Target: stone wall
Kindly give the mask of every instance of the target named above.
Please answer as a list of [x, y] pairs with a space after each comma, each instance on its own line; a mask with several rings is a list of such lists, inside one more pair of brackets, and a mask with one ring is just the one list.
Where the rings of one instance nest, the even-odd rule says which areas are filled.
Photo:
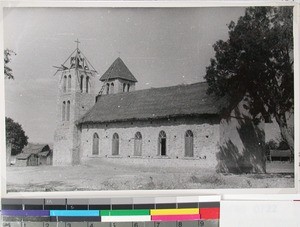
[[[112, 157], [112, 138], [114, 133], [118, 133], [119, 137], [119, 153], [118, 157], [133, 157], [134, 149], [134, 139], [136, 131], [142, 133], [142, 158], [156, 158], [187, 159], [197, 159], [205, 160], [206, 165], [213, 167], [217, 165], [216, 158], [216, 153], [218, 148], [219, 134], [219, 119], [215, 117], [189, 117], [187, 118], [174, 118], [162, 120], [140, 121], [114, 123], [100, 124], [90, 124], [82, 126], [81, 141], [81, 145], [80, 147], [82, 158], [85, 159], [92, 156], [93, 138], [94, 133], [98, 134], [100, 143], [99, 156], [102, 157]], [[185, 134], [187, 130], [192, 130], [194, 137], [194, 158], [185, 158]], [[165, 131], [167, 137], [166, 144], [166, 157], [162, 156], [159, 156], [158, 139], [159, 133], [161, 130]]]

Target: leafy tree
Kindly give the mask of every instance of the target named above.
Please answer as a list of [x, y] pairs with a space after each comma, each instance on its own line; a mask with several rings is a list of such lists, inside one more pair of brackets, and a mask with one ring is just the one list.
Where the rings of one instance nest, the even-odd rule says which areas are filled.
[[8, 66], [8, 62], [9, 64], [11, 60], [10, 56], [13, 55], [11, 54], [16, 55], [16, 53], [11, 50], [7, 49], [5, 49], [4, 52], [4, 72], [5, 78], [10, 79], [14, 79], [14, 77], [12, 73], [12, 69]]
[[7, 143], [11, 143], [11, 149], [12, 147], [11, 153], [12, 155], [16, 155], [20, 153], [21, 153], [22, 149], [28, 144], [28, 137], [26, 136], [24, 131], [19, 123], [15, 122], [10, 118], [6, 117], [6, 141]]
[[265, 118], [274, 117], [279, 125], [282, 137], [293, 153], [294, 149], [294, 141], [293, 134], [288, 128], [286, 113], [293, 111], [294, 96], [293, 85], [294, 87], [293, 74], [293, 20], [292, 7], [251, 7], [246, 9], [244, 16], [240, 17], [237, 23], [232, 22], [228, 25], [229, 31], [229, 39], [226, 41], [219, 40], [214, 44], [215, 56], [211, 61], [207, 68], [205, 78], [209, 84], [208, 94], [213, 93], [221, 97], [226, 97], [229, 101], [228, 112], [247, 94], [251, 99], [249, 110], [254, 120]]

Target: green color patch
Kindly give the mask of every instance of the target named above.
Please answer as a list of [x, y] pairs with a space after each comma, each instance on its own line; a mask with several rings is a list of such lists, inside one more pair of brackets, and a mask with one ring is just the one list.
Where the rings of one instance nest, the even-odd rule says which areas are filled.
[[150, 215], [150, 210], [146, 210], [142, 209], [140, 210], [101, 210], [100, 212], [100, 216], [124, 216], [141, 215]]

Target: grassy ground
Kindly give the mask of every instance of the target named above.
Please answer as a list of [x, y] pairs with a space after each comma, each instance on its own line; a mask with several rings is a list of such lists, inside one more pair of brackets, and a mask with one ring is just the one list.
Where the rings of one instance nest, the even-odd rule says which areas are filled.
[[24, 167], [7, 167], [7, 188], [8, 192], [24, 191], [70, 191], [93, 190], [127, 190], [131, 189], [138, 190], [163, 189], [199, 189], [222, 188], [285, 188], [294, 187], [294, 183], [293, 164], [288, 162], [275, 162], [267, 164], [267, 168], [268, 174], [251, 174], [237, 175], [229, 174], [227, 175], [219, 174], [210, 169], [182, 166], [171, 167], [165, 166], [159, 168], [155, 165], [147, 165], [146, 167], [138, 164], [133, 166], [126, 163], [126, 159], [113, 160], [105, 158], [96, 158], [88, 160], [79, 166], [62, 166], [58, 167], [54, 166]]

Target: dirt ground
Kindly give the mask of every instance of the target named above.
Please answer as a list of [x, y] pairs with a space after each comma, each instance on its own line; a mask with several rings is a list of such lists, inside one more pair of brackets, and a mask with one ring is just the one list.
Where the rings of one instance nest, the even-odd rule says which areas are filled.
[[183, 166], [169, 167], [168, 166], [158, 167], [155, 165], [148, 165], [146, 166], [137, 164], [133, 166], [126, 163], [126, 159], [115, 160], [104, 158], [94, 158], [85, 162], [78, 166], [58, 166], [18, 167], [7, 167], [7, 192], [32, 191], [71, 191], [94, 190], [127, 190], [131, 189], [136, 190], [167, 189], [200, 189], [223, 188], [287, 188], [294, 187], [293, 163], [285, 162], [277, 162], [267, 163], [267, 170], [268, 174], [251, 174], [237, 175], [229, 174], [227, 175], [219, 174], [210, 169]]

